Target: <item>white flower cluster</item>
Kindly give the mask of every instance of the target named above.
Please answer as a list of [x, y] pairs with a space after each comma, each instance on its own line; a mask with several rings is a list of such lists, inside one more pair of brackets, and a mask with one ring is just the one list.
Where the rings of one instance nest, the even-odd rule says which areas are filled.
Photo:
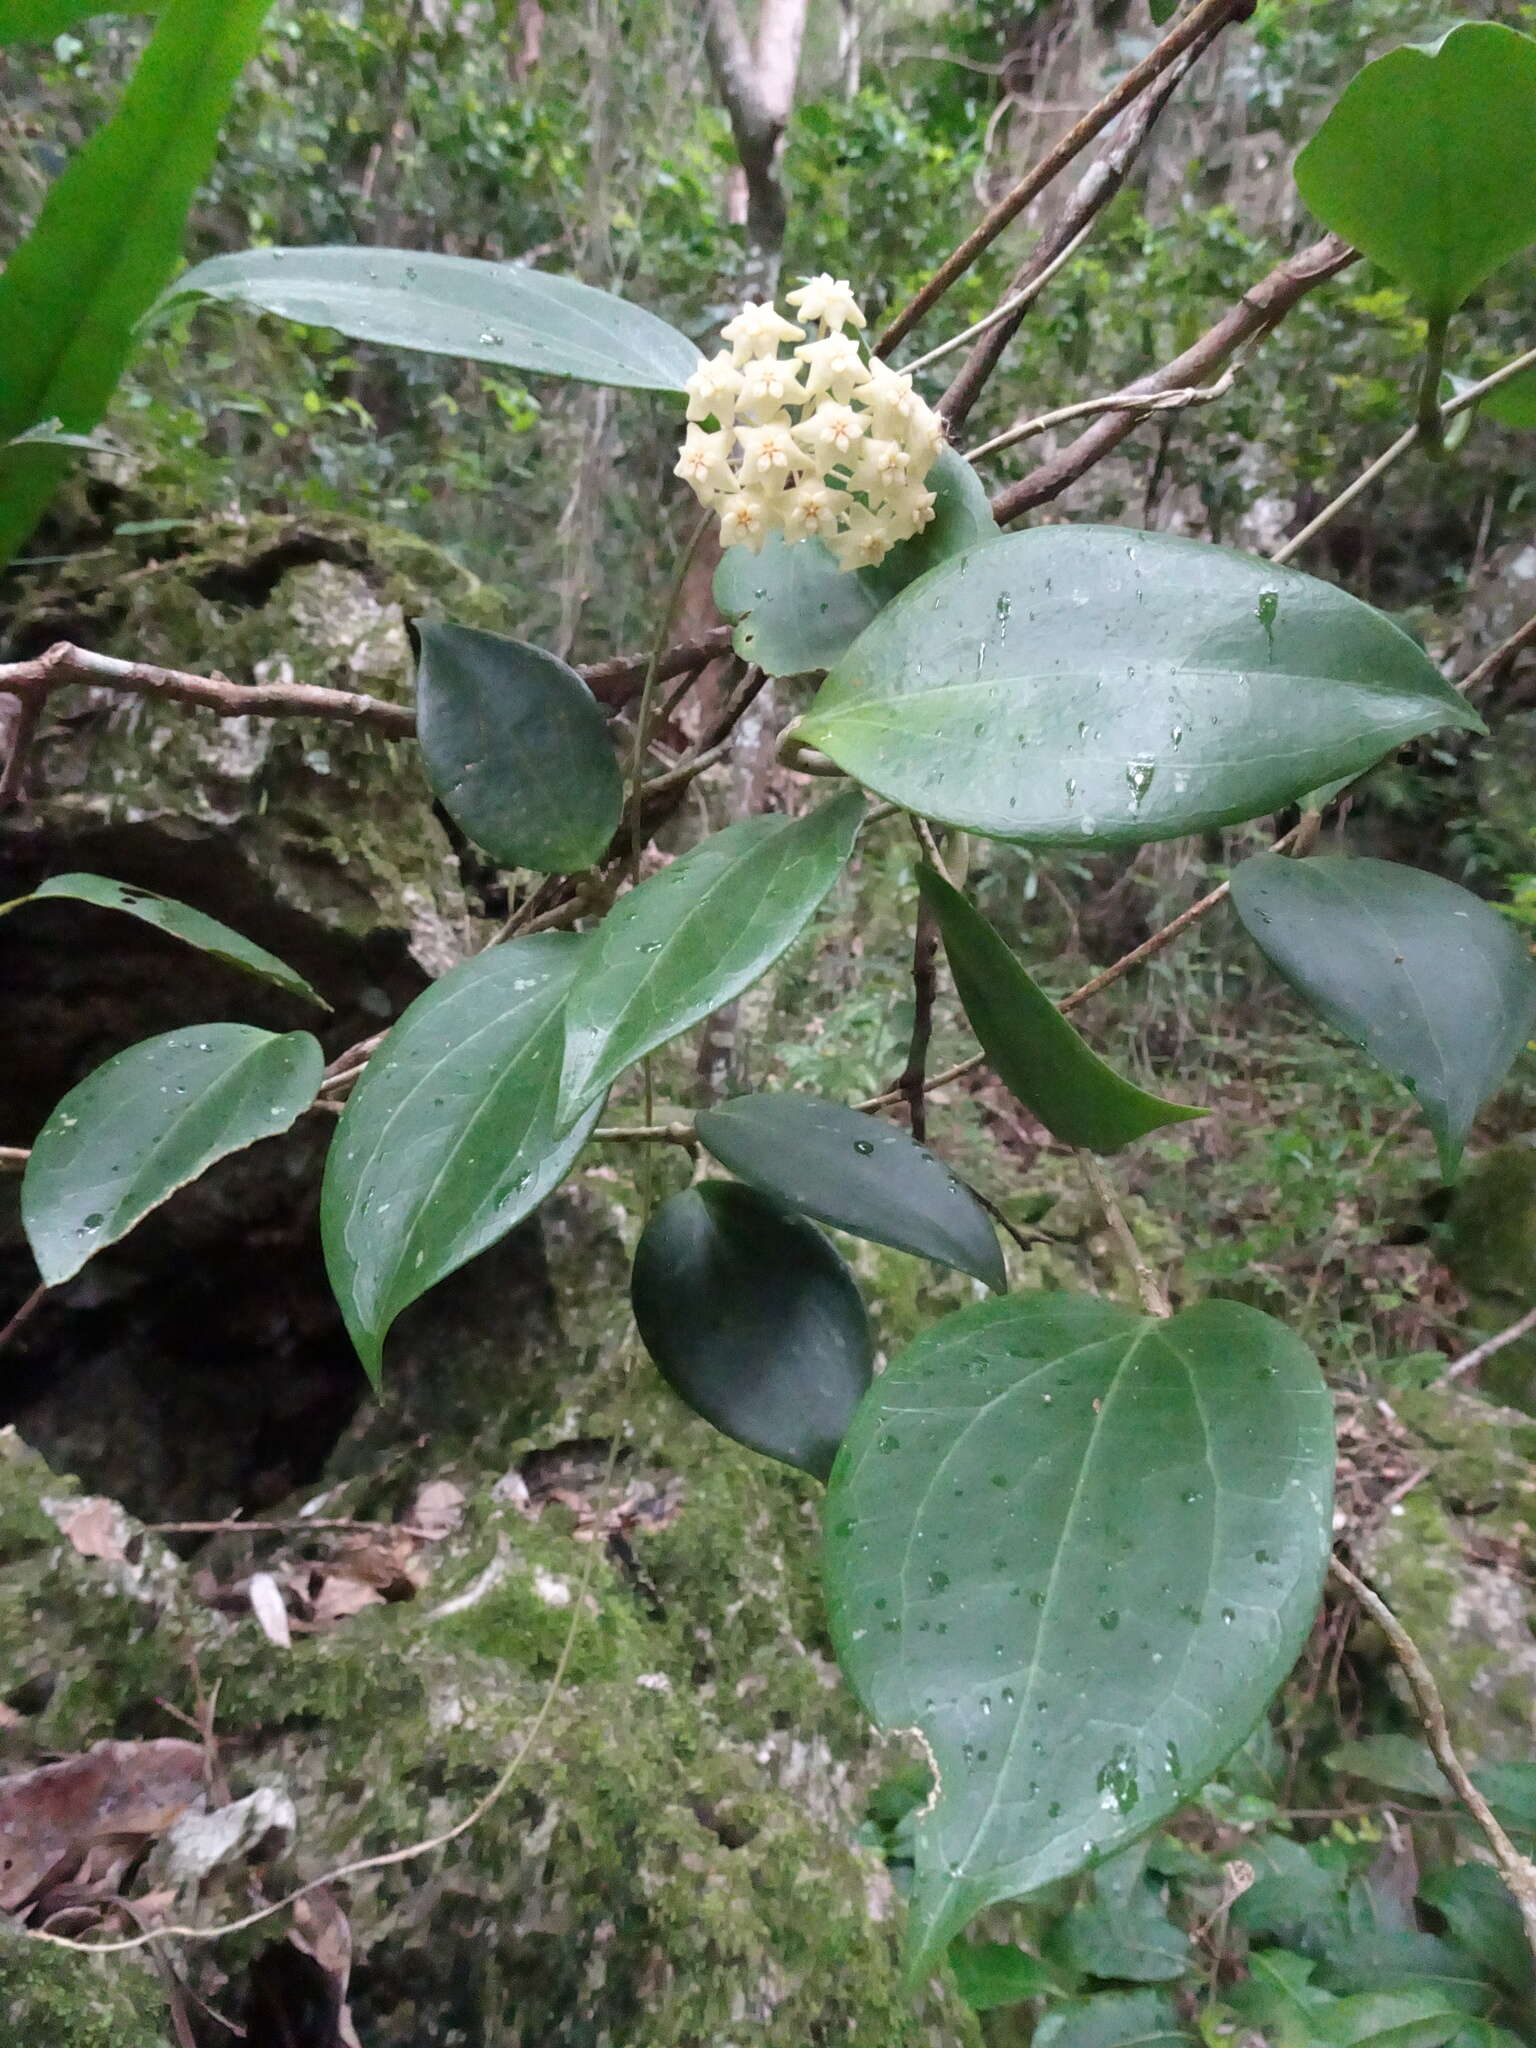
[[[864, 355], [857, 335], [842, 330], [866, 324], [847, 282], [823, 274], [786, 296], [803, 321], [820, 329], [815, 339], [769, 304], [749, 304], [721, 330], [727, 346], [688, 380], [688, 431], [674, 473], [687, 482], [703, 505], [719, 510], [721, 546], [744, 545], [756, 553], [772, 531], [789, 540], [822, 539], [844, 570], [874, 566], [895, 543], [921, 532], [935, 517], [935, 497], [923, 483], [943, 444], [941, 424], [905, 376]], [[782, 343], [798, 344], [789, 358], [779, 355]]]

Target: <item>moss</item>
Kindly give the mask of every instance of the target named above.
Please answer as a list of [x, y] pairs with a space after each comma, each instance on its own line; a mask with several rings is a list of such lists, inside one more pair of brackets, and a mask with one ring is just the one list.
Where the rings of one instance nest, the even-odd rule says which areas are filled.
[[6, 2021], [6, 2040], [32, 2048], [164, 2048], [168, 2038], [163, 1991], [149, 1964], [132, 1959], [93, 1960], [33, 1943], [0, 1927], [0, 2012]]

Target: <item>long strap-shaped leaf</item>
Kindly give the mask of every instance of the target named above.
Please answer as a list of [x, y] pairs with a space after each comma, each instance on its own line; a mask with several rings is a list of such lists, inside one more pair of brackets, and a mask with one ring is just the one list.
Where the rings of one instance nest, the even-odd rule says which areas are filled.
[[[0, 443], [45, 419], [58, 418], [69, 431], [87, 430], [101, 418], [133, 346], [135, 327], [177, 267], [188, 208], [210, 164], [235, 81], [256, 47], [271, 0], [170, 0], [115, 115], [92, 137], [53, 186], [35, 228], [0, 273]], [[0, 565], [14, 556], [44, 510], [71, 456], [56, 445], [30, 444], [0, 453]]]

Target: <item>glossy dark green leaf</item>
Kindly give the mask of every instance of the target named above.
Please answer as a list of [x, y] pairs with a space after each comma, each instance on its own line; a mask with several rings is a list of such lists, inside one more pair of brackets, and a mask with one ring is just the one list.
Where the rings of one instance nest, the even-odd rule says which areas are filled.
[[1421, 1798], [1441, 1800], [1449, 1798], [1449, 1789], [1424, 1740], [1401, 1734], [1382, 1734], [1341, 1743], [1324, 1759], [1327, 1769], [1362, 1779], [1368, 1783]]
[[0, 915], [37, 901], [68, 899], [123, 912], [230, 965], [267, 980], [318, 1005], [329, 1007], [313, 988], [283, 961], [208, 915], [178, 901], [110, 879], [86, 873], [73, 873], [49, 878], [28, 896], [0, 906]]
[[1141, 1991], [1107, 1993], [1052, 2005], [1033, 2034], [1034, 2048], [1187, 2048], [1193, 2038], [1181, 2024], [1171, 1998], [1165, 1992]]
[[1398, 1990], [1414, 1986], [1432, 1991], [1446, 2007], [1477, 2015], [1491, 2004], [1494, 1995], [1485, 1974], [1455, 1946], [1433, 1935], [1405, 1929], [1364, 1931], [1339, 1941], [1329, 1941], [1319, 1980], [1327, 1990], [1342, 1994]]
[[661, 319], [629, 301], [569, 278], [515, 264], [401, 249], [345, 245], [298, 248], [258, 248], [209, 259], [178, 278], [167, 298], [190, 294], [242, 303], [309, 325], [332, 328], [354, 339], [454, 356], [599, 384], [679, 394], [701, 359], [692, 342]]
[[1480, 1862], [1432, 1869], [1421, 1883], [1419, 1897], [1443, 1917], [1452, 1940], [1519, 1998], [1527, 2000], [1536, 1995], [1536, 1974], [1517, 1904], [1496, 1871]]
[[[1070, 1911], [1051, 1931], [1049, 1953], [1073, 1972], [1103, 1980], [1148, 1983], [1176, 1982], [1188, 1967], [1191, 1943], [1187, 1934], [1170, 1920], [1159, 1887], [1141, 1874], [1141, 1851], [1134, 1849], [1110, 1860], [1099, 1872], [1093, 1900]], [[1124, 1861], [1135, 1866], [1121, 1880], [1116, 1869]]]
[[789, 543], [773, 535], [757, 556], [740, 547], [724, 550], [715, 578], [714, 595], [721, 613], [736, 626], [733, 642], [736, 652], [777, 677], [829, 669], [877, 614], [903, 587], [950, 555], [997, 534], [986, 492], [973, 468], [952, 448], [943, 449], [927, 480], [936, 497], [935, 519], [922, 535], [897, 545], [876, 569], [843, 571], [819, 541]]
[[1266, 814], [1332, 778], [1368, 767], [1401, 740], [1442, 725], [1478, 730], [1481, 722], [1411, 639], [1382, 615], [1330, 585], [1206, 543], [1109, 527], [1051, 526], [1009, 535], [954, 556], [890, 603], [839, 661], [794, 732], [868, 787], [926, 816], [995, 838], [1096, 847], [1163, 839]]
[[716, 1159], [740, 1179], [806, 1215], [860, 1237], [935, 1260], [976, 1277], [997, 1292], [1007, 1288], [1006, 1270], [993, 1225], [980, 1205], [940, 1161], [894, 1125], [850, 1108], [805, 1095], [785, 1093], [741, 1096], [697, 1116], [697, 1134]]
[[1333, 1431], [1331, 1400], [1312, 1354], [1277, 1322], [1248, 1307], [1212, 1300], [1160, 1322], [1084, 1296], [1043, 1294], [979, 1304], [939, 1321], [892, 1362], [860, 1406], [832, 1475], [825, 1514], [827, 1603], [837, 1656], [860, 1699], [883, 1729], [922, 1728], [940, 1781], [936, 1802], [918, 1822], [908, 1944], [916, 1971], [983, 1907], [1069, 1875], [1147, 1832], [1199, 1787], [1246, 1736], [1307, 1638], [1330, 1544]]
[[997, 2009], [1049, 1991], [1055, 1986], [1052, 1973], [1046, 1965], [1012, 1943], [954, 1941], [948, 1946], [947, 1959], [961, 1998], [972, 2010], [982, 2012]]
[[424, 622], [418, 625], [417, 712], [420, 745], [432, 789], [465, 833], [500, 865], [571, 874], [595, 864], [621, 822], [624, 786], [605, 714], [580, 676], [564, 662], [542, 649], [483, 630]]
[[1473, 1781], [1505, 1827], [1513, 1830], [1536, 1833], [1536, 1763], [1507, 1762], [1486, 1765], [1472, 1773]]
[[871, 1382], [873, 1347], [867, 1316], [851, 1273], [824, 1235], [751, 1189], [726, 1182], [709, 1182], [679, 1193], [660, 1206], [640, 1237], [632, 1273], [632, 1302], [641, 1338], [663, 1377], [684, 1402], [721, 1432], [754, 1450], [825, 1479], [855, 1408]]
[[848, 859], [863, 813], [863, 799], [849, 791], [796, 820], [775, 816], [753, 817], [712, 835], [621, 898], [604, 919], [569, 1001], [562, 1099], [566, 1113], [608, 1088], [624, 1069], [742, 992], [765, 972], [801, 932]]
[[567, 992], [593, 941], [583, 936], [548, 932], [484, 951], [441, 978], [411, 1004], [372, 1056], [348, 1099], [328, 1156], [321, 1203], [322, 1238], [331, 1282], [359, 1355], [376, 1384], [386, 1331], [409, 1302], [505, 1235], [565, 1178], [597, 1118], [601, 1097], [585, 1099], [572, 1119], [556, 1116]]
[[1160, 1100], [1127, 1081], [1100, 1060], [1035, 983], [994, 928], [943, 878], [926, 865], [919, 872], [920, 891], [939, 923], [949, 966], [965, 1013], [996, 1074], [1061, 1142], [1099, 1152], [1112, 1152], [1157, 1128], [1201, 1116], [1203, 1111]]
[[1231, 1992], [1231, 2003], [1244, 2018], [1263, 2027], [1277, 2048], [1442, 2048], [1468, 2025], [1468, 2015], [1431, 1988], [1415, 1987], [1337, 1997], [1313, 1983], [1315, 1962], [1281, 1950], [1251, 1952], [1248, 1979]]
[[1431, 47], [1398, 47], [1359, 71], [1296, 163], [1297, 189], [1312, 212], [1410, 290], [1432, 317], [1451, 314], [1489, 274], [1536, 240], [1536, 40], [1495, 22], [1466, 22]]
[[[99, 421], [135, 344], [137, 324], [178, 263], [187, 210], [214, 156], [219, 130], [237, 77], [258, 44], [271, 0], [170, 0], [114, 114], [97, 130], [53, 184], [31, 233], [10, 254], [0, 278], [0, 443], [55, 417], [67, 433], [86, 433]], [[25, 540], [75, 458], [68, 446], [37, 442], [0, 451], [0, 565], [10, 559]]]
[[35, 1139], [20, 1190], [23, 1224], [44, 1282], [54, 1286], [71, 1277], [96, 1253], [126, 1235], [145, 1216], [221, 1158], [288, 1129], [316, 1097], [325, 1060], [319, 1044], [308, 1033], [275, 1034], [240, 1024], [218, 1023], [164, 1034], [130, 1047], [98, 1068], [61, 1100]]
[[1232, 901], [1246, 929], [1272, 964], [1321, 1015], [1412, 1089], [1436, 1138], [1444, 1173], [1452, 1177], [1477, 1114], [1536, 1027], [1536, 966], [1516, 928], [1478, 898], [1440, 877], [1394, 863], [1334, 856], [1295, 860], [1264, 854], [1241, 864], [1232, 874]]

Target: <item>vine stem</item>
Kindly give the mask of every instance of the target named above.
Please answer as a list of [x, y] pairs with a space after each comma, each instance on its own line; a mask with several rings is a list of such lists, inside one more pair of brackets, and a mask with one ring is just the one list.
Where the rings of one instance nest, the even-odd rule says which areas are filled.
[[1468, 1773], [1454, 1745], [1441, 1695], [1431, 1669], [1407, 1629], [1378, 1594], [1335, 1555], [1330, 1559], [1329, 1572], [1382, 1631], [1402, 1669], [1433, 1756], [1446, 1780], [1470, 1813], [1488, 1843], [1496, 1865], [1518, 1907], [1528, 1947], [1536, 1958], [1536, 1864], [1519, 1853]]
[[713, 518], [707, 510], [700, 515], [679, 554], [643, 678], [636, 712], [627, 812], [630, 843], [630, 881], [639, 882], [642, 851], [641, 815], [645, 794], [644, 770], [652, 707], [667, 646], [667, 640], [693, 558]]
[[1103, 1213], [1128, 1268], [1133, 1276], [1144, 1307], [1149, 1315], [1162, 1319], [1170, 1318], [1173, 1312], [1167, 1293], [1146, 1260], [1116, 1195], [1096, 1156], [1087, 1149], [1078, 1148], [1076, 1155], [1083, 1174]]

